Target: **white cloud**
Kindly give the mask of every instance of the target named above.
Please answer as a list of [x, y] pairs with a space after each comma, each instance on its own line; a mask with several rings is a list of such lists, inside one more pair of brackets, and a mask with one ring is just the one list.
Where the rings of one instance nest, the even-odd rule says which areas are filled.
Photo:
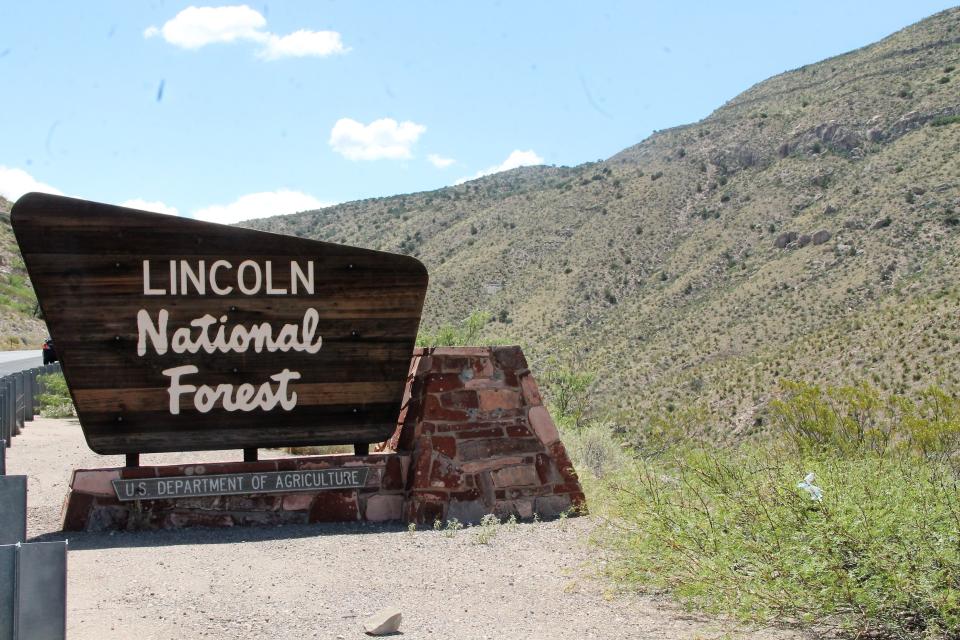
[[331, 55], [345, 53], [350, 50], [343, 46], [340, 33], [332, 31], [321, 31], [299, 30], [283, 37], [272, 35], [265, 41], [264, 49], [257, 55], [268, 60], [274, 60], [285, 57], [307, 57], [311, 56], [324, 57]]
[[467, 181], [476, 179], [481, 177], [524, 166], [530, 166], [544, 164], [544, 159], [532, 150], [513, 150], [505, 161], [498, 165], [492, 166], [480, 171], [473, 176], [459, 179], [455, 184], [461, 184]]
[[427, 157], [428, 161], [435, 167], [441, 169], [446, 168], [455, 163], [454, 159], [441, 156], [437, 154], [429, 154]]
[[286, 214], [321, 208], [333, 204], [329, 202], [323, 202], [307, 194], [301, 192], [281, 189], [276, 191], [255, 193], [242, 196], [230, 204], [224, 205], [214, 205], [197, 210], [193, 215], [195, 219], [224, 224], [230, 224], [255, 218]]
[[333, 31], [314, 31], [302, 29], [284, 36], [277, 35], [265, 29], [267, 22], [262, 14], [246, 5], [219, 7], [199, 7], [191, 6], [181, 11], [161, 27], [151, 26], [144, 31], [144, 37], [149, 38], [160, 36], [168, 43], [183, 48], [193, 50], [210, 44], [246, 41], [262, 45], [257, 55], [262, 59], [273, 60], [288, 57], [324, 57], [349, 51], [343, 44], [340, 33]]
[[58, 195], [64, 195], [61, 191], [47, 184], [40, 182], [25, 171], [0, 165], [0, 196], [14, 202], [27, 192], [40, 192]]
[[411, 147], [426, 130], [425, 126], [410, 121], [398, 122], [391, 118], [378, 119], [366, 125], [349, 118], [342, 118], [336, 122], [331, 131], [329, 143], [333, 150], [352, 160], [401, 159], [407, 159], [412, 157]]
[[172, 19], [166, 22], [161, 29], [150, 27], [144, 32], [145, 38], [160, 35], [169, 43], [187, 49], [196, 49], [212, 43], [227, 43], [239, 40], [259, 40], [266, 35], [262, 30], [266, 25], [266, 20], [260, 13], [245, 5], [218, 7], [197, 7], [191, 6], [181, 11]]
[[119, 206], [165, 214], [170, 215], [180, 215], [177, 208], [166, 204], [160, 201], [149, 201], [138, 198], [123, 201]]

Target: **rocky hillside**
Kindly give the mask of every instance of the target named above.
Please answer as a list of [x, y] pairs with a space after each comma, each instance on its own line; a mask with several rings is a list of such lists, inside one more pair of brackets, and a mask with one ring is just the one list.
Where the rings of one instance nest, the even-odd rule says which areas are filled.
[[0, 196], [0, 350], [39, 348], [46, 335], [45, 324], [37, 318], [38, 312], [35, 295], [31, 286], [11, 228], [9, 212], [12, 204]]
[[523, 168], [435, 191], [354, 202], [311, 212], [254, 221], [247, 226], [416, 255], [432, 273], [424, 323], [429, 327], [459, 319], [478, 307], [494, 314], [486, 338], [521, 342], [536, 359], [559, 353], [578, 366], [596, 370], [601, 401], [594, 410], [629, 424], [644, 412], [699, 404], [708, 408], [723, 433], [744, 434], [763, 425], [762, 409], [782, 378], [837, 382], [869, 381], [895, 391], [960, 377], [960, 9], [949, 9], [870, 46], [773, 77], [740, 94], [701, 122], [660, 132], [604, 161], [576, 166]]

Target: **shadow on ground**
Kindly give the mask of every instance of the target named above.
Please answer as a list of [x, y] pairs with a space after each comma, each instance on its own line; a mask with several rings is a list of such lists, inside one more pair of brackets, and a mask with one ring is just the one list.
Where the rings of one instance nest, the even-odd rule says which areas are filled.
[[298, 525], [262, 526], [248, 526], [233, 528], [208, 528], [200, 527], [172, 530], [154, 530], [94, 533], [72, 532], [53, 532], [31, 538], [28, 542], [44, 542], [68, 540], [71, 551], [116, 548], [156, 547], [187, 545], [230, 544], [326, 536], [408, 532], [407, 526], [402, 523], [362, 523], [358, 522]]

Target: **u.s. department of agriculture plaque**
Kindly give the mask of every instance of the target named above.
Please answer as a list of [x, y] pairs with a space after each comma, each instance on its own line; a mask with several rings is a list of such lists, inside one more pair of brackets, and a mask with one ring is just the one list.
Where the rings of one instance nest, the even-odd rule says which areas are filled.
[[364, 486], [370, 471], [370, 467], [342, 467], [327, 469], [242, 473], [134, 479], [118, 479], [112, 481], [119, 501], [169, 499], [192, 497], [270, 493], [313, 492], [334, 489], [356, 489]]

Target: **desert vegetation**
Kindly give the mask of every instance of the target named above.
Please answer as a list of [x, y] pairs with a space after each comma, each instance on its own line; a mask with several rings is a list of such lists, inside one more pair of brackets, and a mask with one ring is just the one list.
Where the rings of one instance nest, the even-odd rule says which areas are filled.
[[769, 405], [770, 426], [765, 434], [733, 445], [710, 444], [690, 434], [691, 423], [678, 410], [651, 425], [643, 441], [626, 442], [602, 422], [576, 427], [572, 416], [561, 414], [565, 437], [586, 487], [591, 510], [608, 524], [596, 541], [616, 551], [610, 570], [612, 579], [642, 591], [666, 591], [689, 606], [756, 623], [794, 624], [855, 638], [951, 638], [960, 633], [960, 479], [960, 402], [955, 390], [931, 387], [906, 396], [887, 393], [865, 383], [850, 387], [824, 387], [802, 383], [784, 383], [785, 395]]
[[44, 375], [38, 377], [43, 393], [38, 396], [41, 416], [47, 418], [69, 418], [77, 415], [63, 374], [58, 372]]
[[9, 214], [11, 203], [0, 196], [0, 350], [39, 348], [46, 335], [37, 300], [15, 241], [10, 224]]
[[786, 378], [849, 386], [864, 380], [886, 392], [899, 394], [937, 384], [960, 384], [960, 343], [954, 319], [960, 308], [960, 126], [955, 78], [960, 61], [960, 10], [947, 10], [868, 47], [778, 75], [735, 97], [702, 121], [662, 131], [606, 160], [569, 167], [525, 167], [434, 191], [358, 201], [309, 212], [252, 221], [247, 226], [414, 255], [427, 265], [431, 280], [423, 323], [426, 333], [453, 343], [451, 332], [478, 307], [493, 315], [473, 336], [476, 343], [520, 340], [535, 365], [574, 345], [579, 351], [579, 364], [595, 373], [593, 415], [627, 425], [675, 407], [697, 404], [706, 412], [700, 435], [737, 439], [766, 429], [765, 406], [780, 393], [779, 380]]

